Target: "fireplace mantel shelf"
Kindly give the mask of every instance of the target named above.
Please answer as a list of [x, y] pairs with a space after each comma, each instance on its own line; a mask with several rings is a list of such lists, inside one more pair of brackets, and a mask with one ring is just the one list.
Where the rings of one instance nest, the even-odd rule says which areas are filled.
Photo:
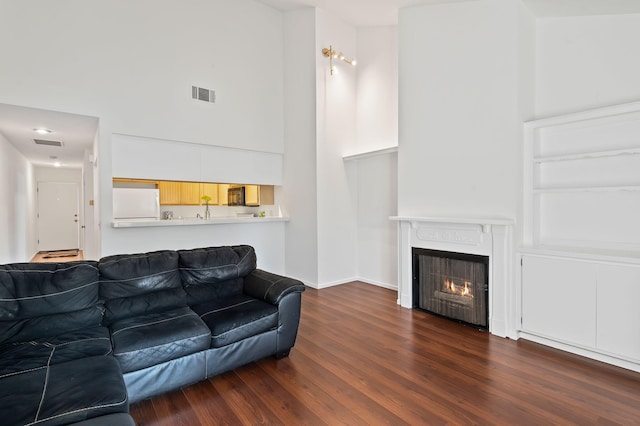
[[389, 219], [393, 221], [404, 222], [402, 221], [411, 222], [421, 222], [440, 223], [463, 224], [494, 225], [500, 225], [505, 226], [512, 225], [515, 223], [513, 219], [494, 217], [488, 217], [482, 218], [478, 217], [430, 216], [426, 217], [400, 216], [391, 216]]

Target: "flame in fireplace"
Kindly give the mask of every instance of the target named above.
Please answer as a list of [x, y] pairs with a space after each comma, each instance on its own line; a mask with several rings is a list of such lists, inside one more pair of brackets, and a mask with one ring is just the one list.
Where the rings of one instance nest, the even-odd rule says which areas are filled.
[[448, 292], [456, 295], [468, 297], [473, 299], [473, 295], [471, 293], [471, 289], [472, 283], [467, 281], [464, 282], [464, 285], [460, 285], [456, 284], [453, 280], [445, 279], [445, 287]]

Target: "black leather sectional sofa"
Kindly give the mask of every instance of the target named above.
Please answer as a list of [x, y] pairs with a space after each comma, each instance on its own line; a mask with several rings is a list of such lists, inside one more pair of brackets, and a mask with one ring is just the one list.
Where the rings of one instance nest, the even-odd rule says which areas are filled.
[[252, 247], [246, 245], [111, 256], [99, 260], [62, 263], [25, 263], [0, 265], [0, 425], [57, 425], [76, 424], [85, 426], [134, 424], [128, 413], [129, 404], [212, 376], [268, 356], [285, 357], [294, 345], [298, 328], [303, 284], [295, 280], [256, 269], [256, 256]]

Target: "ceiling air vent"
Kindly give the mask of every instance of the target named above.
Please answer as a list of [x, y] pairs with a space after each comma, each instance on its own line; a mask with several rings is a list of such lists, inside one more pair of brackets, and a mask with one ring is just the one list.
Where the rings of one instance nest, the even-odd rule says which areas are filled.
[[192, 85], [192, 98], [198, 100], [208, 102], [215, 103], [216, 98], [215, 91], [204, 88], [197, 87]]
[[61, 147], [63, 146], [63, 143], [60, 141], [45, 140], [39, 139], [34, 139], [35, 144], [40, 145], [50, 146]]

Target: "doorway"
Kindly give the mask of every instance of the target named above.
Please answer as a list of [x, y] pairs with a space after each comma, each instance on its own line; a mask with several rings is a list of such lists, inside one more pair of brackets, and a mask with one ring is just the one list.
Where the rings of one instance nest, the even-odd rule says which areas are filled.
[[79, 238], [80, 221], [79, 212], [79, 184], [72, 182], [38, 182], [37, 192], [38, 204], [38, 248], [39, 252], [75, 249], [80, 249]]

